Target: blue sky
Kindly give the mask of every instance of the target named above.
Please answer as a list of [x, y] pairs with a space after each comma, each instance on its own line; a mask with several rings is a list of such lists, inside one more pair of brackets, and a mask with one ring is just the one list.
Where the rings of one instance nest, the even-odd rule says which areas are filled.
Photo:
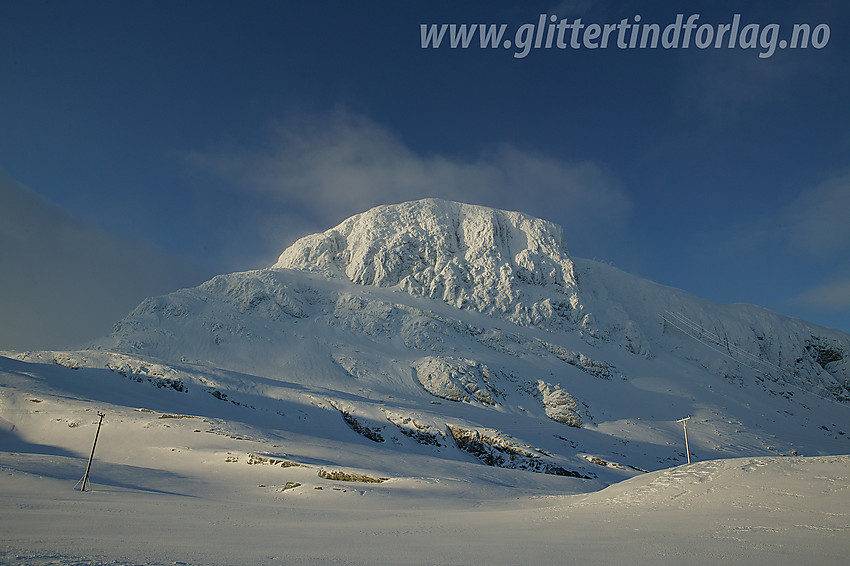
[[[720, 302], [748, 302], [850, 332], [850, 38], [850, 10], [844, 2], [565, 2], [56, 2], [1, 0], [0, 5], [0, 167], [9, 183], [23, 185], [86, 227], [147, 248], [186, 268], [173, 284], [193, 284], [212, 274], [268, 266], [295, 237], [321, 230], [374, 205], [434, 196], [527, 212], [562, 224], [571, 254], [603, 260], [632, 273]], [[780, 24], [778, 37], [788, 38], [794, 23], [829, 25], [829, 41], [819, 49], [778, 49], [768, 58], [763, 48], [587, 49], [533, 49], [522, 59], [515, 48], [421, 48], [420, 24], [507, 24], [506, 39], [524, 24], [537, 24], [540, 13], [599, 25], [635, 19], [664, 26], [699, 13], [698, 24], [726, 25], [739, 13], [742, 24]], [[65, 256], [87, 253], [66, 236], [35, 234], [25, 242], [64, 250]], [[7, 264], [7, 279], [28, 280], [25, 266]], [[59, 296], [74, 287], [55, 274]], [[160, 288], [139, 286], [138, 295], [165, 292]]]

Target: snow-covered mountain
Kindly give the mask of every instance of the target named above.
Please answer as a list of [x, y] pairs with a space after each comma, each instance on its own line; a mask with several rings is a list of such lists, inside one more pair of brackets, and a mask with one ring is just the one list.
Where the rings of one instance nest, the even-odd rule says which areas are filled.
[[650, 356], [654, 347], [666, 350], [679, 347], [663, 336], [674, 328], [698, 341], [709, 342], [727, 351], [728, 357], [791, 380], [795, 385], [823, 389], [840, 400], [849, 400], [848, 336], [748, 305], [716, 305], [683, 292], [653, 284], [596, 262], [570, 259], [560, 226], [520, 213], [431, 199], [397, 205], [378, 207], [350, 218], [331, 230], [303, 238], [282, 253], [274, 268], [287, 268], [345, 278], [356, 284], [393, 288], [415, 296], [441, 300], [460, 308], [503, 318], [522, 326], [571, 331], [596, 339], [618, 343], [635, 353]]
[[[843, 452], [850, 448], [845, 429], [850, 383], [850, 336], [748, 305], [719, 305], [630, 275], [607, 265], [569, 257], [559, 226], [521, 213], [430, 199], [370, 209], [325, 232], [298, 239], [269, 269], [218, 276], [200, 286], [144, 301], [90, 351], [77, 355], [93, 359], [111, 352], [192, 370], [174, 370], [187, 391], [199, 387], [241, 405], [272, 409], [283, 397], [281, 383], [323, 388], [308, 401], [340, 415], [338, 421], [372, 443], [391, 443], [400, 450], [435, 451], [448, 458], [474, 457], [487, 464], [600, 478], [599, 461], [618, 463], [601, 473], [612, 482], [611, 469], [627, 474], [685, 461], [677, 419], [692, 415], [704, 424], [691, 426], [691, 450], [702, 458], [796, 451], [808, 453]], [[256, 376], [235, 381], [204, 374], [209, 367]]]
[[[200, 286], [145, 300], [88, 351], [18, 354], [18, 360], [52, 362], [71, 367], [106, 368], [116, 375], [165, 389], [193, 415], [212, 398], [230, 410], [237, 406], [240, 422], [282, 430], [308, 430], [314, 437], [364, 443], [381, 453], [416, 454], [446, 462], [466, 462], [609, 482], [686, 461], [679, 418], [693, 416], [689, 430], [691, 453], [700, 459], [779, 453], [829, 454], [849, 451], [850, 336], [749, 305], [718, 305], [592, 261], [570, 258], [558, 225], [520, 213], [431, 199], [373, 208], [327, 231], [299, 239], [268, 269], [217, 276]], [[387, 462], [391, 474], [412, 473]]]
[[[0, 561], [74, 561], [89, 554], [71, 533], [65, 491], [83, 473], [101, 410], [107, 416], [92, 482], [107, 488], [93, 500], [101, 529], [122, 540], [145, 540], [137, 546], [97, 547], [114, 564], [136, 564], [147, 552], [154, 524], [191, 533], [197, 563], [257, 563], [279, 556], [295, 563], [326, 563], [323, 558], [361, 563], [508, 563], [553, 561], [573, 552], [559, 520], [572, 516], [569, 541], [592, 540], [581, 561], [596, 562], [597, 532], [615, 532], [617, 543], [605, 553], [639, 563], [655, 563], [682, 549], [667, 533], [682, 526], [681, 508], [710, 505], [713, 529], [704, 534], [706, 517], [689, 514], [686, 523], [703, 556], [753, 557], [753, 547], [789, 561], [786, 539], [827, 561], [847, 553], [839, 541], [841, 497], [846, 491], [847, 458], [777, 458], [850, 453], [850, 336], [749, 305], [720, 305], [632, 276], [605, 264], [570, 257], [557, 225], [522, 214], [438, 200], [425, 200], [370, 209], [329, 230], [297, 240], [269, 269], [220, 275], [199, 286], [144, 301], [90, 348], [78, 351], [5, 352], [0, 357], [0, 449], [4, 478], [0, 490], [13, 511], [2, 525], [15, 539], [0, 551]], [[354, 550], [368, 525], [388, 549], [404, 530], [417, 559]], [[298, 535], [282, 551], [275, 539], [298, 524]], [[175, 543], [157, 552], [157, 563], [174, 563]], [[500, 519], [468, 512], [488, 500]], [[636, 527], [649, 528], [649, 541], [620, 546], [635, 537]], [[27, 514], [34, 501], [56, 519]], [[513, 543], [516, 535], [536, 542], [530, 551]], [[619, 483], [584, 499], [562, 496], [595, 491]], [[74, 503], [75, 518], [89, 510]], [[691, 454], [685, 453], [684, 417]]]

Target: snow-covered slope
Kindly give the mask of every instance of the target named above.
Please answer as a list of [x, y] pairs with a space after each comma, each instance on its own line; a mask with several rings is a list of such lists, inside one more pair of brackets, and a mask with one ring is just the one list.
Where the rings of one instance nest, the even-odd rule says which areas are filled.
[[[617, 341], [633, 351], [639, 351], [647, 355], [663, 351], [672, 352], [683, 358], [696, 361], [714, 373], [731, 380], [741, 380], [748, 371], [763, 379], [814, 392], [819, 395], [846, 403], [850, 402], [850, 335], [748, 304], [717, 304], [675, 289], [644, 280], [602, 263], [576, 258], [576, 271], [581, 285], [583, 303], [605, 332], [600, 338]], [[640, 346], [635, 347], [635, 336], [640, 340]]]

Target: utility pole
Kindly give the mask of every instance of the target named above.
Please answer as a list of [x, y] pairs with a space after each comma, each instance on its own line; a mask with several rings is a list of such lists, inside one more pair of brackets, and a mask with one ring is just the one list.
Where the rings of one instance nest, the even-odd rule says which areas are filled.
[[93, 445], [91, 453], [83, 480], [81, 491], [85, 491], [92, 462], [94, 456], [96, 445], [98, 439], [99, 433], [105, 413], [98, 411], [98, 415], [100, 418]]
[[687, 431], [687, 421], [691, 418], [690, 416], [676, 421], [677, 422], [681, 422], [683, 425], [685, 441], [687, 458], [687, 463], [690, 465], [691, 461], [689, 449]]

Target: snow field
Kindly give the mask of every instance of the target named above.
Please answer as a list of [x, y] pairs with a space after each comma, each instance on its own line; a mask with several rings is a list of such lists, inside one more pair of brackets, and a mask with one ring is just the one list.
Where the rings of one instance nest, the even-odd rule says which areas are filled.
[[[0, 562], [8, 564], [328, 564], [507, 564], [549, 562], [656, 564], [687, 558], [698, 564], [726, 560], [754, 564], [791, 564], [803, 559], [822, 564], [840, 564], [849, 549], [850, 457], [768, 457], [705, 461], [635, 476], [606, 488], [600, 482], [484, 466], [472, 458], [455, 460], [404, 451], [387, 450], [355, 433], [339, 417], [332, 435], [311, 436], [305, 432], [264, 430], [236, 420], [161, 409], [186, 395], [125, 378], [111, 371], [84, 377], [92, 369], [17, 362], [5, 358], [0, 402], [0, 488], [2, 544]], [[84, 472], [100, 409], [107, 413], [92, 468], [90, 491], [81, 494], [73, 488]], [[378, 483], [325, 479], [322, 471], [387, 480]], [[208, 395], [210, 406], [245, 410]]]

